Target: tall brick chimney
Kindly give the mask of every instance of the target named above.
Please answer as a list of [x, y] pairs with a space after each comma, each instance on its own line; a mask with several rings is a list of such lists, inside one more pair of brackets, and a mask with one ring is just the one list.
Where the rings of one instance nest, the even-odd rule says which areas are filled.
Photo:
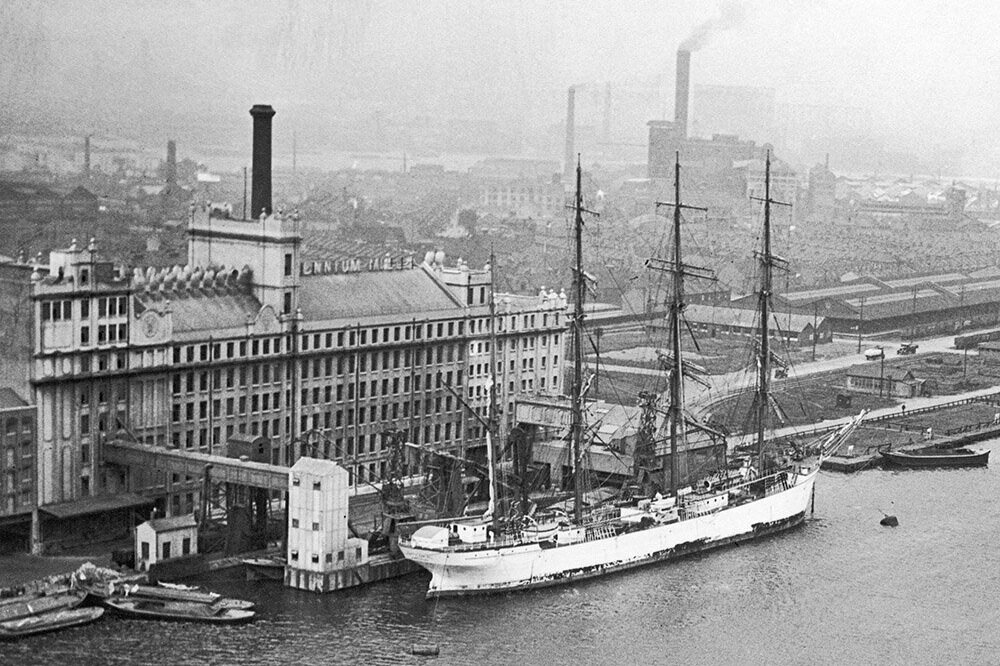
[[166, 181], [168, 185], [176, 185], [177, 177], [176, 142], [173, 139], [167, 141], [166, 170]]
[[272, 201], [271, 162], [272, 133], [271, 120], [276, 112], [270, 105], [258, 105], [253, 106], [250, 110], [250, 114], [253, 118], [252, 180], [250, 219], [259, 219], [262, 211], [269, 215], [273, 212]]
[[690, 75], [690, 66], [691, 52], [686, 50], [679, 50], [677, 54], [675, 88], [675, 122], [679, 135], [682, 139], [687, 137]]

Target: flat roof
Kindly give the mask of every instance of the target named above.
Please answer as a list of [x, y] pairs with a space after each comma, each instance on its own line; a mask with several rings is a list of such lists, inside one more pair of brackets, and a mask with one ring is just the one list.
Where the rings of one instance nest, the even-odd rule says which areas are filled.
[[40, 506], [39, 510], [57, 518], [62, 519], [132, 507], [148, 505], [152, 505], [154, 500], [132, 493], [121, 493], [123, 494], [89, 497], [78, 500]]
[[969, 278], [965, 274], [951, 272], [953, 273], [949, 273], [920, 276], [888, 280], [883, 281], [892, 288], [901, 288], [910, 287], [928, 282], [939, 283], [945, 283], [961, 281]]
[[793, 302], [816, 300], [826, 297], [844, 296], [875, 291], [880, 291], [882, 288], [874, 284], [864, 282], [845, 285], [782, 294], [786, 300]]
[[[865, 296], [865, 307], [880, 304], [902, 302], [914, 299], [914, 293], [911, 291], [869, 296]], [[933, 289], [917, 290], [916, 296], [917, 300], [933, 297], [943, 297], [941, 293]], [[854, 298], [844, 301], [853, 306], [860, 306], [860, 298]]]

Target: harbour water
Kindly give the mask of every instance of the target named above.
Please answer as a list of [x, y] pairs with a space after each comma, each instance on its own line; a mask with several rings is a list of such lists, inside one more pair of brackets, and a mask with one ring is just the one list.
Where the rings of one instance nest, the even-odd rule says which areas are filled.
[[[0, 663], [8, 664], [231, 664], [339, 663], [542, 664], [549, 666], [592, 664], [878, 664], [1000, 663], [1000, 573], [996, 537], [1000, 519], [1000, 469], [980, 468], [955, 470], [871, 471], [850, 475], [823, 472], [817, 486], [815, 515], [801, 528], [770, 539], [565, 587], [481, 598], [424, 600], [427, 577], [422, 574], [326, 596], [288, 590], [277, 584], [213, 579], [212, 589], [257, 602], [258, 620], [249, 626], [234, 627], [131, 621], [110, 617], [94, 625], [0, 646]], [[412, 643], [439, 644], [439, 658], [410, 655]], [[880, 526], [881, 510], [899, 516], [899, 528]], [[982, 445], [999, 449], [995, 440]]]

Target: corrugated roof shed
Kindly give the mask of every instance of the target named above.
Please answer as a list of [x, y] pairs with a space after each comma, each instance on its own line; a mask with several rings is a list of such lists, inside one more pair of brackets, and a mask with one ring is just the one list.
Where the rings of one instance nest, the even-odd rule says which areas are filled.
[[[733, 308], [703, 305], [690, 305], [685, 308], [685, 317], [689, 322], [749, 329], [757, 328], [757, 312], [751, 309]], [[814, 319], [813, 315], [794, 314], [790, 315], [786, 312], [773, 311], [772, 327], [776, 318], [781, 330], [800, 331], [813, 324]], [[817, 327], [823, 323], [824, 317], [820, 316], [816, 319]]]
[[793, 303], [798, 303], [809, 302], [826, 297], [846, 297], [859, 294], [865, 294], [880, 291], [880, 287], [874, 284], [863, 282], [844, 285], [794, 292], [784, 294], [785, 299]]

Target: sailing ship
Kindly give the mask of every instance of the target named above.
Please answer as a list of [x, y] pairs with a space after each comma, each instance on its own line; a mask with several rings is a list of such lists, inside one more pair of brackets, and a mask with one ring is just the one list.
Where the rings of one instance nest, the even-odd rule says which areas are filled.
[[[546, 519], [524, 515], [499, 526], [492, 478], [490, 508], [480, 521], [454, 521], [446, 526], [425, 525], [398, 543], [404, 556], [431, 572], [427, 597], [474, 594], [527, 589], [569, 583], [774, 534], [803, 523], [823, 457], [830, 455], [859, 424], [863, 413], [839, 429], [798, 449], [806, 454], [781, 459], [765, 455], [765, 423], [770, 403], [768, 394], [772, 360], [768, 342], [772, 267], [782, 260], [771, 252], [770, 221], [770, 158], [768, 154], [765, 182], [763, 251], [758, 254], [761, 268], [755, 409], [757, 422], [755, 455], [749, 456], [733, 472], [717, 473], [692, 486], [678, 488], [677, 453], [691, 421], [682, 406], [684, 377], [692, 375], [681, 355], [684, 298], [683, 279], [695, 270], [682, 262], [680, 238], [680, 164], [676, 163], [672, 259], [658, 261], [674, 277], [669, 320], [671, 340], [668, 419], [671, 470], [669, 493], [585, 507], [583, 465], [585, 454], [583, 348], [585, 281], [582, 259], [583, 204], [581, 190], [582, 170], [578, 162], [576, 174], [575, 217], [574, 315], [572, 322], [574, 361], [571, 401], [570, 451], [573, 482], [572, 515], [553, 513]], [[488, 463], [495, 465], [492, 433], [488, 433]]]

